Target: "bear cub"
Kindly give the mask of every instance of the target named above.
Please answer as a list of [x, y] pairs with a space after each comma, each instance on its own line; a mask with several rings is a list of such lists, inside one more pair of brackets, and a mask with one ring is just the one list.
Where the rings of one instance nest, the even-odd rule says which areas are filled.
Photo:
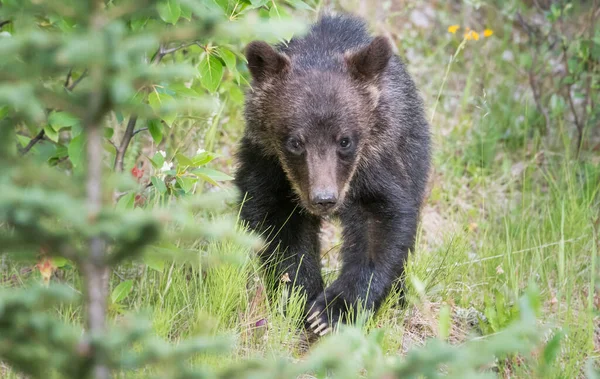
[[[246, 127], [237, 155], [238, 166], [235, 183], [242, 193], [240, 216], [251, 228], [269, 241], [260, 255], [268, 271], [273, 272], [278, 283], [303, 292], [307, 296], [305, 325], [318, 335], [326, 334], [339, 322], [351, 322], [360, 304], [363, 310], [376, 311], [396, 281], [401, 278], [408, 253], [414, 246], [419, 215], [430, 167], [430, 133], [421, 98], [403, 63], [393, 52], [389, 41], [383, 37], [371, 37], [364, 21], [350, 15], [323, 16], [306, 35], [274, 48], [264, 42], [254, 41], [247, 46], [246, 55], [253, 85], [246, 95], [245, 113]], [[322, 219], [329, 216], [340, 218], [342, 226], [341, 270], [337, 279], [326, 289], [321, 275], [319, 233]]]

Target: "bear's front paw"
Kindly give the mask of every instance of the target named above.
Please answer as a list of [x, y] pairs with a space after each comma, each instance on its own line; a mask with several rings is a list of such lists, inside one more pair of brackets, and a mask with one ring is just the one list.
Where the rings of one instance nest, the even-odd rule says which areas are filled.
[[320, 295], [309, 305], [307, 313], [306, 325], [307, 329], [311, 331], [318, 336], [322, 336], [332, 331], [344, 316], [348, 314], [348, 309], [353, 306], [344, 297], [342, 292], [330, 287], [325, 290], [325, 292]]

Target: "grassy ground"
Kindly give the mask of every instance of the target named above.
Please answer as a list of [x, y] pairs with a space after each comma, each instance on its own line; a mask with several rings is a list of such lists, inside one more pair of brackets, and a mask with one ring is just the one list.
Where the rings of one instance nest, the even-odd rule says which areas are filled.
[[[580, 162], [572, 159], [572, 144], [567, 132], [573, 128], [567, 116], [559, 116], [562, 128], [542, 137], [539, 126], [541, 119], [535, 108], [527, 81], [517, 62], [520, 52], [512, 42], [519, 33], [491, 6], [478, 13], [466, 7], [455, 10], [443, 5], [422, 6], [421, 2], [402, 2], [409, 4], [396, 11], [394, 7], [381, 28], [392, 36], [422, 92], [432, 119], [435, 153], [430, 192], [423, 213], [419, 243], [407, 266], [407, 305], [398, 308], [392, 298], [365, 327], [369, 332], [378, 327], [385, 331], [381, 347], [389, 355], [403, 354], [438, 334], [440, 312], [451, 311], [450, 341], [457, 344], [499, 332], [516, 317], [516, 301], [529, 285], [536, 285], [542, 296], [540, 320], [552, 333], [562, 333], [561, 348], [549, 371], [540, 374], [519, 355], [497, 362], [496, 369], [502, 377], [580, 377], [586, 360], [600, 358], [600, 328], [596, 314], [600, 301], [596, 292], [598, 241], [594, 236], [593, 220], [598, 216], [600, 170], [598, 156], [587, 155]], [[124, 268], [113, 276], [113, 287], [126, 278], [134, 279], [133, 291], [111, 311], [115, 321], [129, 311], [148, 310], [158, 336], [176, 341], [201, 333], [231, 335], [237, 338], [236, 352], [225, 359], [202, 357], [197, 360], [219, 367], [245, 357], [278, 356], [302, 359], [304, 344], [294, 330], [299, 321], [299, 306], [291, 306], [291, 314], [283, 316], [281, 301], [268, 301], [256, 263], [247, 257], [241, 264], [228, 263], [210, 268], [169, 262], [159, 271], [146, 267]], [[189, 138], [191, 148], [197, 148], [203, 141], [225, 156], [220, 163], [231, 172], [231, 154], [242, 130], [240, 102], [230, 98], [218, 120], [199, 120]], [[335, 276], [338, 265], [339, 228], [334, 222], [324, 228], [324, 272], [329, 281]], [[446, 31], [451, 24], [495, 31], [491, 37], [468, 41], [449, 66], [449, 61], [462, 42], [462, 30], [454, 35]], [[190, 248], [214, 255], [230, 256], [234, 247], [221, 244], [199, 244]], [[64, 310], [65, 319], [77, 319], [80, 309]], [[66, 281], [76, 280], [67, 272]]]

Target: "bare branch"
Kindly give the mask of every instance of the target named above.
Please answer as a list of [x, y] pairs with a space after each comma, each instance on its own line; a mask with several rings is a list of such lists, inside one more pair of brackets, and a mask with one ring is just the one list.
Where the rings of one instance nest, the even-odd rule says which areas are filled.
[[139, 129], [138, 129], [133, 132], [133, 136], [137, 135], [137, 134], [148, 130], [150, 128], [146, 127], [144, 127]]
[[161, 44], [158, 49], [156, 53], [153, 55], [152, 62], [156, 64], [160, 62], [166, 55], [173, 53], [183, 48], [184, 48], [188, 47], [197, 43], [197, 41], [193, 42], [170, 48], [166, 48], [165, 46]]
[[545, 120], [545, 124], [544, 131], [548, 131], [551, 125], [550, 117], [547, 111], [543, 105], [541, 100], [541, 96], [540, 92], [537, 87], [536, 76], [534, 69], [536, 65], [538, 57], [538, 53], [537, 50], [534, 54], [531, 67], [528, 71], [528, 77], [534, 100], [537, 110], [543, 115]]
[[87, 76], [88, 70], [86, 69], [79, 78], [72, 83], [69, 87], [65, 87], [69, 90], [67, 91], [73, 91], [76, 86]]
[[[81, 81], [87, 74], [87, 70], [85, 70], [81, 76], [74, 82], [69, 86], [69, 83], [72, 77], [72, 70], [70, 68], [64, 83], [64, 88], [69, 92], [73, 90]], [[27, 146], [20, 151], [22, 156], [28, 153], [33, 147], [33, 146], [45, 138], [45, 131], [42, 129], [35, 137], [31, 139]]]
[[[572, 86], [570, 82], [567, 82], [566, 89], [566, 95], [575, 124], [577, 131], [577, 146], [576, 151], [577, 157], [579, 157], [583, 136], [584, 126], [580, 119], [573, 100], [571, 92]], [[563, 43], [562, 47], [563, 51], [563, 63], [565, 71], [565, 77], [570, 74], [568, 63], [567, 46]]]
[[64, 88], [68, 88], [69, 84], [71, 80], [72, 74], [72, 68], [69, 69], [69, 70], [63, 86]]
[[[117, 148], [117, 153], [115, 157], [114, 168], [115, 172], [122, 172], [124, 169], [124, 157], [133, 136], [148, 129], [149, 128], [141, 128], [137, 130], [134, 130], [137, 119], [137, 115], [132, 115], [129, 120], [120, 144]], [[161, 44], [152, 58], [152, 63], [157, 64], [162, 60], [164, 56], [172, 53], [196, 43], [196, 41], [190, 43], [181, 45], [176, 47], [168, 48]]]
[[44, 138], [45, 134], [45, 133], [44, 129], [41, 129], [39, 133], [33, 138], [29, 142], [26, 147], [21, 150], [21, 154], [22, 156], [28, 153], [33, 147], [36, 144]]
[[115, 159], [114, 166], [114, 170], [118, 172], [122, 172], [124, 168], [124, 157], [131, 140], [132, 136], [134, 135], [134, 131], [135, 125], [137, 121], [137, 116], [132, 115], [129, 120], [124, 134], [120, 144], [117, 149], [117, 153]]

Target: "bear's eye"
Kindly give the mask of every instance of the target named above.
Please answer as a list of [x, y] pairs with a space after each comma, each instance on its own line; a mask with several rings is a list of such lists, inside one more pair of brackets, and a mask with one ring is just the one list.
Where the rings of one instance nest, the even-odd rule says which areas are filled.
[[346, 137], [344, 138], [342, 138], [339, 143], [341, 148], [346, 149], [350, 147], [351, 145], [352, 144], [350, 139]]
[[293, 138], [288, 139], [287, 145], [287, 149], [292, 153], [298, 155], [302, 154], [303, 150], [302, 142], [297, 139], [292, 137]]

